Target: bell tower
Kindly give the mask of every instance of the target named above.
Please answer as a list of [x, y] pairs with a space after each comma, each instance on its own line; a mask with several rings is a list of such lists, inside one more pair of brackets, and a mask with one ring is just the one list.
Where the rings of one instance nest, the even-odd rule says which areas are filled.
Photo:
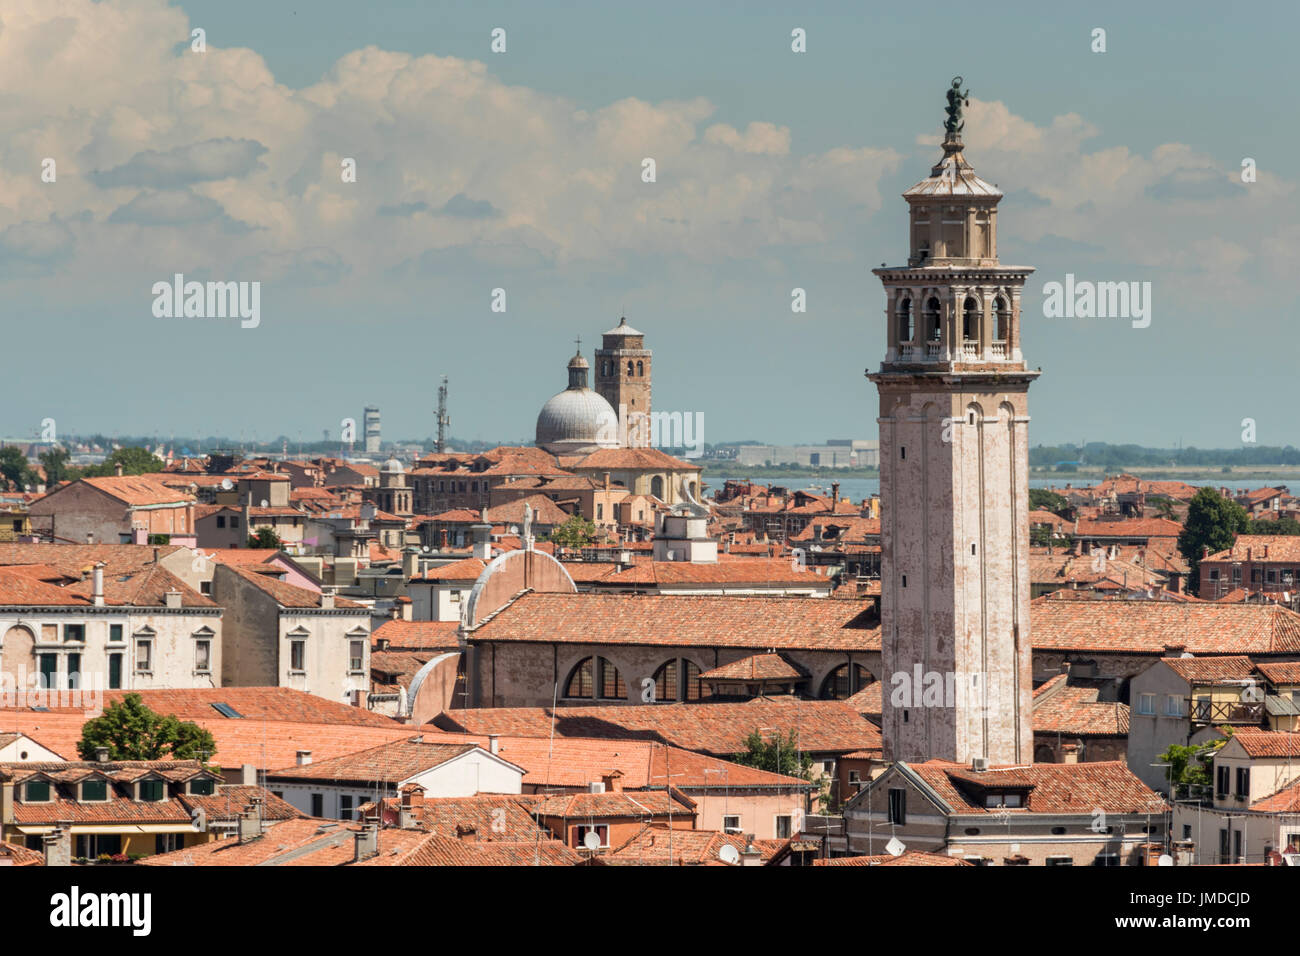
[[645, 347], [644, 334], [628, 325], [624, 316], [617, 326], [603, 333], [602, 347], [595, 351], [595, 390], [609, 403], [621, 420], [626, 422], [626, 436], [620, 436], [620, 442], [628, 447], [648, 447], [650, 443], [651, 383], [651, 367], [652, 351]]
[[883, 739], [885, 760], [945, 759], [966, 763], [982, 757], [990, 764], [1030, 763], [1032, 757], [1028, 550], [1027, 391], [1039, 372], [1027, 370], [1020, 351], [1020, 294], [1032, 268], [1000, 264], [997, 255], [997, 206], [1003, 193], [977, 176], [963, 154], [961, 77], [955, 78], [949, 91], [943, 155], [928, 177], [902, 194], [909, 206], [909, 255], [906, 265], [874, 269], [886, 293], [887, 352], [878, 370], [866, 376], [878, 386], [882, 528]]

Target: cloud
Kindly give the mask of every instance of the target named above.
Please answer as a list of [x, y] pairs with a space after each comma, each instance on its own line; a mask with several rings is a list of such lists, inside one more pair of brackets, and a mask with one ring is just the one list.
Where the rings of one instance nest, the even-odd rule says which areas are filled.
[[457, 217], [471, 219], [478, 219], [493, 218], [501, 214], [489, 201], [471, 199], [463, 193], [458, 193], [446, 202], [441, 210], [442, 214]]
[[15, 277], [22, 276], [26, 277], [49, 275], [58, 266], [71, 258], [75, 244], [75, 237], [71, 229], [64, 223], [52, 218], [45, 222], [27, 222], [11, 225], [0, 232], [0, 275]]
[[222, 204], [206, 196], [198, 195], [187, 190], [143, 192], [112, 212], [108, 218], [109, 223], [151, 226], [181, 226], [215, 222], [221, 225], [225, 231], [247, 231], [247, 226], [232, 219], [226, 215]]
[[256, 168], [259, 156], [267, 152], [266, 147], [254, 140], [222, 138], [209, 140], [163, 152], [149, 150], [138, 153], [125, 163], [105, 172], [91, 172], [90, 179], [101, 187], [138, 186], [159, 189], [172, 189], [200, 182], [245, 176]]

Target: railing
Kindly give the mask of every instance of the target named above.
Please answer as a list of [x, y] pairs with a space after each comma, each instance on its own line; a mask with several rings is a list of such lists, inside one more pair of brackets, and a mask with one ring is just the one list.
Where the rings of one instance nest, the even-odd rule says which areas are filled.
[[941, 343], [932, 343], [934, 342], [926, 344], [926, 354], [927, 358], [939, 358], [942, 352], [942, 347]]
[[964, 341], [962, 348], [964, 357], [970, 359], [978, 358], [979, 354], [979, 345], [977, 341]]
[[898, 346], [898, 354], [900, 359], [907, 359], [911, 357], [914, 349], [913, 345], [907, 344]]
[[1230, 701], [1222, 702], [1195, 700], [1190, 702], [1190, 712], [1192, 723], [1215, 723], [1223, 721], [1238, 723], [1258, 723], [1263, 719], [1264, 705], [1262, 701]]
[[1004, 342], [994, 342], [992, 345], [992, 353], [995, 358], [1007, 358], [1007, 344]]

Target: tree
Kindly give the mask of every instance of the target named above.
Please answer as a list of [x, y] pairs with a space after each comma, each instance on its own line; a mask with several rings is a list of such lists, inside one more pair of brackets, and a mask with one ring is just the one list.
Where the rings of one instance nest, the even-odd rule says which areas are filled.
[[45, 472], [47, 488], [66, 480], [75, 480], [79, 475], [79, 471], [68, 464], [69, 454], [67, 450], [61, 447], [55, 446], [39, 455], [39, 459]]
[[1069, 509], [1068, 501], [1062, 496], [1046, 489], [1032, 488], [1029, 491], [1029, 504], [1031, 510], [1043, 509], [1060, 515]]
[[769, 739], [757, 728], [745, 740], [746, 752], [735, 756], [735, 762], [770, 772], [811, 780], [812, 759], [807, 753], [800, 753], [796, 734], [792, 728], [785, 737], [778, 731]]
[[562, 524], [554, 527], [549, 536], [550, 541], [562, 547], [575, 549], [589, 545], [595, 541], [597, 533], [594, 523], [588, 520], [579, 514], [575, 514]]
[[1160, 761], [1171, 765], [1168, 769], [1168, 778], [1176, 789], [1186, 794], [1192, 786], [1208, 788], [1213, 784], [1212, 773], [1212, 762], [1215, 755], [1231, 735], [1231, 728], [1225, 728], [1226, 738], [1188, 746], [1173, 744], [1158, 757]]
[[35, 483], [35, 474], [29, 466], [26, 457], [17, 446], [7, 446], [0, 449], [0, 476], [15, 485], [18, 490], [25, 490], [31, 485]]
[[1275, 519], [1253, 519], [1249, 521], [1247, 533], [1251, 535], [1300, 535], [1300, 522], [1290, 517], [1282, 517]]
[[1246, 510], [1233, 501], [1223, 497], [1213, 488], [1203, 486], [1191, 500], [1183, 530], [1178, 539], [1178, 549], [1190, 566], [1187, 591], [1193, 594], [1199, 593], [1199, 564], [1204, 548], [1213, 553], [1231, 548], [1237, 535], [1246, 531], [1248, 522]]
[[211, 759], [216, 750], [215, 739], [209, 731], [192, 722], [182, 722], [174, 715], [161, 715], [148, 708], [139, 694], [131, 693], [106, 708], [101, 716], [85, 722], [77, 749], [81, 760], [94, 760], [96, 747], [107, 747], [109, 760]]
[[251, 549], [269, 549], [280, 550], [282, 546], [282, 541], [276, 532], [271, 527], [258, 527], [254, 535], [249, 536], [247, 540], [247, 547]]
[[118, 463], [122, 465], [123, 475], [135, 475], [158, 472], [164, 468], [164, 462], [147, 449], [139, 446], [129, 446], [116, 449], [102, 464], [85, 468], [82, 474], [86, 477], [109, 477], [115, 475]]

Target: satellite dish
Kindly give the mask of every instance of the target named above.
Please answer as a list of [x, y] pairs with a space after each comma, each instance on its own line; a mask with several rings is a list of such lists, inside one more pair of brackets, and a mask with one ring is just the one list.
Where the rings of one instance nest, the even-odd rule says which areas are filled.
[[1168, 854], [1163, 854], [1158, 858], [1157, 865], [1160, 866], [1172, 866], [1175, 864], [1172, 856]]
[[895, 857], [899, 856], [905, 851], [906, 846], [894, 836], [885, 846], [886, 851], [891, 855]]
[[266, 508], [269, 504], [267, 500], [266, 499], [262, 499], [260, 505], [262, 508]]
[[740, 862], [740, 856], [739, 852], [734, 845], [728, 843], [723, 845], [719, 851], [719, 859], [724, 863], [730, 865], [734, 865]]
[[233, 487], [233, 482], [228, 478], [223, 478], [220, 483], [221, 490], [231, 490]]
[[589, 830], [583, 838], [583, 843], [586, 849], [594, 851], [600, 848], [601, 842], [599, 835], [595, 830]]

